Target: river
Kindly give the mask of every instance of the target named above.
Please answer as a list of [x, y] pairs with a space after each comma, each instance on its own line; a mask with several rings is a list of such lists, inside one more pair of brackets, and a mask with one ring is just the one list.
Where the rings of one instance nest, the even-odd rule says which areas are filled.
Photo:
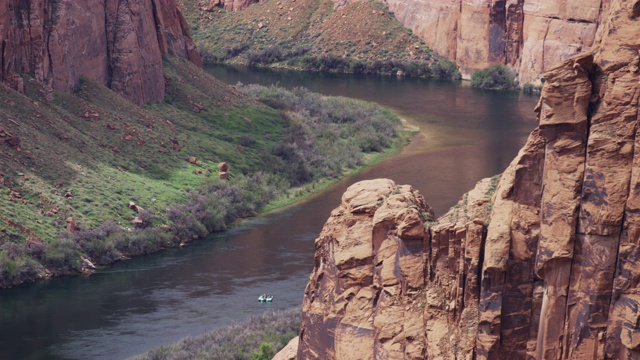
[[[399, 155], [345, 179], [330, 189], [301, 204], [241, 222], [229, 231], [192, 243], [184, 247], [115, 264], [88, 276], [65, 277], [12, 289], [0, 290], [0, 359], [120, 359], [193, 335], [272, 309], [282, 309], [301, 304], [303, 291], [313, 264], [313, 241], [332, 210], [338, 205], [343, 192], [350, 184], [363, 179], [387, 177], [403, 184], [410, 184], [421, 191], [438, 214], [442, 214], [480, 179], [502, 172], [523, 144], [528, 134], [535, 126], [533, 111], [537, 98], [520, 94], [480, 91], [459, 83], [377, 76], [344, 75], [262, 70], [216, 66], [208, 69], [213, 75], [230, 84], [245, 83], [278, 84], [285, 87], [303, 86], [322, 94], [347, 96], [376, 102], [393, 109], [422, 131]], [[276, 294], [272, 304], [259, 304], [256, 299], [262, 292]]]

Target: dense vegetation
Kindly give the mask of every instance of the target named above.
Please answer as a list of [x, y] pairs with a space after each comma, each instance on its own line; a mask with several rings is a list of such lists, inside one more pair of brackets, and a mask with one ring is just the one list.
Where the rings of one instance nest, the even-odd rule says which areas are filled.
[[202, 336], [186, 338], [175, 344], [154, 349], [143, 355], [136, 357], [135, 360], [207, 359], [214, 360], [223, 360], [234, 359], [238, 360], [271, 359], [274, 354], [281, 349], [294, 337], [298, 335], [300, 324], [300, 310], [295, 308], [284, 311], [271, 311], [257, 317], [253, 317], [244, 322], [217, 329]]
[[229, 12], [217, 7], [211, 7], [210, 2], [199, 0], [179, 0], [180, 4], [191, 27], [191, 31], [205, 62], [245, 64], [251, 66], [285, 67], [302, 70], [373, 74], [387, 74], [431, 78], [459, 78], [460, 74], [455, 64], [432, 51], [424, 42], [402, 26], [382, 2], [372, 0], [349, 3], [336, 9], [332, 0], [300, 0], [288, 3], [272, 1], [258, 3], [238, 12]]
[[236, 87], [240, 92], [259, 99], [269, 106], [282, 111], [282, 115], [289, 120], [283, 138], [274, 145], [272, 152], [279, 160], [274, 166], [277, 172], [284, 175], [289, 182], [295, 185], [308, 182], [317, 177], [336, 177], [343, 173], [345, 168], [354, 168], [364, 163], [364, 157], [367, 153], [378, 152], [398, 142], [397, 128], [400, 124], [399, 119], [390, 112], [377, 105], [341, 97], [326, 97], [310, 92], [304, 88], [297, 88], [291, 91], [272, 86], [246, 85], [239, 84]]
[[[128, 257], [155, 251], [223, 230], [236, 219], [251, 216], [272, 200], [302, 195], [304, 187], [313, 188], [321, 179], [336, 178], [370, 160], [372, 154], [402, 144], [397, 132], [399, 121], [395, 115], [374, 105], [342, 98], [323, 97], [303, 89], [288, 90], [246, 85], [227, 87], [192, 65], [181, 60], [168, 58], [164, 69], [168, 83], [165, 103], [138, 107], [126, 101], [103, 86], [86, 79], [74, 94], [56, 94], [50, 102], [36, 83], [29, 82], [26, 96], [7, 90], [0, 95], [0, 112], [15, 122], [1, 128], [0, 133], [9, 133], [20, 138], [20, 148], [13, 148], [6, 142], [0, 142], [0, 233], [0, 286], [7, 286], [53, 274], [76, 273], [84, 268], [113, 262]], [[217, 164], [223, 161], [230, 166], [230, 180], [219, 180]], [[70, 224], [80, 228], [72, 232], [66, 230]]]
[[541, 93], [542, 86], [536, 86], [529, 83], [527, 83], [523, 85], [522, 90], [523, 93], [531, 95], [536, 95]]
[[476, 72], [472, 74], [471, 83], [472, 86], [478, 88], [494, 90], [514, 90], [518, 88], [517, 75], [514, 71], [510, 69], [505, 65], [492, 65], [492, 66]]

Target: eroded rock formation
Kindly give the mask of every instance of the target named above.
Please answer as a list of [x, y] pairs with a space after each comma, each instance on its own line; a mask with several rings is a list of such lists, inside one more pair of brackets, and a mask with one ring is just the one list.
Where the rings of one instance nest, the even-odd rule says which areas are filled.
[[479, 1], [457, 0], [384, 0], [400, 21], [439, 53], [457, 62], [466, 78], [474, 71], [498, 63], [507, 64], [519, 72], [521, 83], [530, 83], [539, 85], [542, 74], [561, 61], [580, 52], [589, 50], [594, 43], [596, 32], [610, 0], [592, 0], [575, 2], [564, 0], [483, 0]]
[[398, 358], [399, 354], [406, 354], [413, 359], [420, 359], [426, 347], [420, 302], [425, 283], [426, 259], [424, 221], [431, 219], [433, 212], [423, 197], [409, 186], [399, 186], [387, 178], [360, 182], [351, 186], [343, 196], [341, 206], [333, 211], [316, 242], [315, 266], [305, 292], [303, 307], [304, 314], [298, 356], [302, 359], [348, 359], [371, 358], [384, 355]]
[[164, 77], [162, 71], [162, 55], [169, 54], [183, 57], [198, 65], [202, 65], [198, 52], [190, 36], [188, 26], [174, 0], [85, 0], [81, 1], [63, 0], [8, 0], [0, 2], [0, 80], [19, 91], [23, 91], [24, 84], [21, 74], [28, 74], [37, 80], [58, 91], [71, 91], [76, 87], [81, 76], [100, 81], [136, 104], [160, 101], [164, 99]]
[[[485, 179], [455, 207], [422, 233], [417, 226], [410, 229], [413, 236], [404, 236], [399, 216], [382, 217], [397, 186], [388, 180], [355, 185], [344, 195], [342, 205], [334, 211], [317, 241], [315, 266], [306, 290], [303, 306], [304, 316], [297, 358], [303, 359], [640, 359], [640, 140], [638, 122], [640, 98], [640, 1], [613, 0], [596, 37], [597, 47], [591, 52], [573, 57], [548, 72], [537, 110], [539, 125], [496, 185]], [[395, 212], [429, 210], [422, 200], [393, 201]], [[415, 191], [402, 190], [402, 198], [422, 199]]]

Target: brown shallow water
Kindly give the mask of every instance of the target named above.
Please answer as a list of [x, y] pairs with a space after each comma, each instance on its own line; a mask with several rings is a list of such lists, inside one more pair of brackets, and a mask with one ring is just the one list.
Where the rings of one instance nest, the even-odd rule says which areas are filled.
[[[301, 86], [329, 95], [340, 95], [375, 101], [392, 108], [423, 131], [403, 152], [342, 181], [329, 190], [301, 204], [242, 222], [226, 233], [214, 235], [185, 247], [116, 264], [89, 276], [60, 278], [44, 283], [0, 291], [0, 359], [119, 359], [143, 352], [152, 347], [173, 342], [185, 336], [198, 334], [273, 308], [282, 309], [301, 304], [303, 291], [313, 264], [313, 241], [333, 208], [337, 206], [344, 190], [352, 183], [363, 179], [387, 177], [419, 189], [439, 214], [443, 213], [480, 179], [503, 171], [534, 127], [532, 110], [537, 99], [515, 93], [497, 93], [478, 91], [457, 83], [377, 77], [262, 71], [217, 67], [210, 69], [218, 78], [233, 84], [237, 82], [278, 83], [284, 87]], [[258, 304], [256, 296], [266, 292], [276, 294], [272, 304]]]

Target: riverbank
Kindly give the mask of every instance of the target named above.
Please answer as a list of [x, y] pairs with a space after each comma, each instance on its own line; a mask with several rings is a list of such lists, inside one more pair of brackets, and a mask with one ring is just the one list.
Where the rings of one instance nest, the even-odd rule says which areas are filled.
[[[220, 115], [227, 118], [230, 114], [206, 114], [203, 98], [196, 98], [194, 88], [182, 93], [176, 83], [185, 84], [178, 75], [166, 102], [174, 106], [188, 108], [216, 126], [216, 139], [223, 139], [234, 145], [232, 153], [206, 137], [208, 125], [200, 124], [202, 131], [197, 136], [185, 141], [201, 150], [189, 154], [200, 155], [203, 148], [219, 155], [218, 159], [227, 161], [226, 180], [218, 179], [215, 157], [207, 156], [192, 156], [180, 161], [177, 169], [160, 169], [158, 161], [150, 165], [151, 171], [162, 174], [156, 181], [139, 179], [132, 183], [127, 171], [97, 170], [101, 167], [77, 167], [87, 180], [66, 188], [62, 201], [72, 205], [69, 209], [75, 216], [59, 214], [60, 221], [66, 217], [67, 230], [41, 235], [28, 229], [32, 220], [38, 226], [45, 222], [24, 213], [23, 221], [1, 219], [8, 225], [29, 235], [22, 237], [3, 231], [0, 249], [0, 287], [7, 287], [53, 276], [76, 274], [132, 257], [151, 253], [167, 248], [184, 245], [190, 241], [224, 229], [237, 219], [254, 216], [259, 212], [290, 204], [326, 188], [343, 177], [398, 152], [409, 135], [398, 131], [400, 121], [393, 113], [378, 106], [344, 98], [325, 97], [300, 89], [288, 91], [274, 87], [247, 85], [230, 88], [235, 99], [223, 98], [226, 103], [255, 102], [243, 112], [240, 108], [235, 120], [220, 122]], [[37, 175], [30, 174], [11, 192], [10, 200], [3, 206], [31, 208], [28, 193]], [[122, 213], [122, 208], [113, 207], [119, 202], [127, 204], [125, 213], [116, 218], [108, 213], [99, 215], [93, 204], [107, 203], [104, 198], [114, 193], [121, 199], [106, 206]], [[80, 94], [86, 98], [98, 100], [105, 95], [96, 96], [100, 86], [88, 82]], [[150, 105], [153, 110], [166, 112], [172, 108], [165, 105]], [[123, 194], [123, 186], [132, 185], [136, 196]], [[206, 86], [191, 79], [189, 86], [200, 88]], [[266, 112], [265, 122], [256, 114], [256, 110]], [[188, 145], [175, 139], [180, 151]], [[176, 111], [170, 126], [177, 126]], [[169, 75], [181, 70], [170, 67]], [[107, 129], [119, 127], [108, 123]], [[254, 104], [260, 102], [266, 111]], [[103, 181], [103, 188], [95, 187]]]
[[262, 315], [253, 317], [241, 322], [216, 329], [203, 335], [185, 338], [174, 344], [162, 346], [151, 350], [144, 354], [131, 358], [131, 360], [148, 360], [199, 359], [219, 360], [240, 359], [270, 359], [293, 338], [298, 335], [300, 327], [300, 320], [301, 312], [299, 306], [283, 311], [269, 311]]
[[404, 28], [390, 11], [382, 3], [375, 1], [351, 2], [337, 8], [331, 0], [301, 0], [286, 4], [279, 2], [260, 2], [238, 11], [228, 11], [197, 0], [179, 0], [181, 8], [191, 26], [192, 34], [205, 63], [222, 63], [307, 71], [368, 74], [399, 75], [410, 77], [452, 79], [460, 79], [460, 73], [454, 63], [437, 54], [409, 30]]
[[378, 153], [370, 154], [365, 159], [363, 164], [354, 169], [350, 169], [346, 171], [338, 178], [327, 178], [321, 179], [310, 184], [289, 189], [287, 193], [272, 201], [263, 207], [260, 211], [262, 214], [278, 210], [286, 207], [295, 205], [301, 202], [310, 200], [314, 197], [319, 196], [325, 191], [335, 185], [346, 177], [356, 174], [376, 164], [381, 161], [399, 154], [403, 148], [420, 130], [407, 124], [399, 134], [400, 138], [397, 144]]

